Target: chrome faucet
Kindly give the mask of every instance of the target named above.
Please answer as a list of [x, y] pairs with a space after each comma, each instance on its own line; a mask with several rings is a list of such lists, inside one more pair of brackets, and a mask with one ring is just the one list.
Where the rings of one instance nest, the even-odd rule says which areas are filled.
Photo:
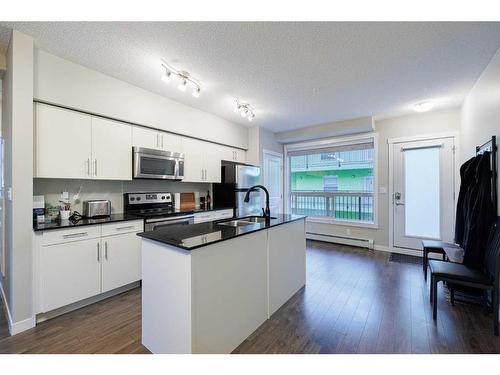
[[263, 213], [263, 215], [266, 219], [266, 221], [270, 221], [270, 216], [269, 197], [269, 193], [267, 189], [262, 185], [255, 185], [248, 189], [243, 202], [248, 203], [250, 198], [249, 196], [251, 192], [256, 190], [259, 189], [263, 190], [266, 196], [266, 207], [262, 209]]

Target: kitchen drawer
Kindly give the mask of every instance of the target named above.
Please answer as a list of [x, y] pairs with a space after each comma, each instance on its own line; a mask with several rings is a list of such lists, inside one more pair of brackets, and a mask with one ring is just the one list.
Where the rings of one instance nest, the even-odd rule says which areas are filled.
[[233, 210], [232, 208], [230, 209], [219, 210], [215, 211], [215, 220], [219, 220], [233, 217]]
[[51, 245], [61, 243], [71, 242], [84, 240], [96, 238], [100, 237], [101, 233], [101, 225], [91, 225], [89, 226], [83, 226], [74, 228], [70, 228], [51, 230], [44, 231], [42, 236], [41, 243], [43, 245]]
[[133, 220], [129, 221], [125, 221], [116, 223], [102, 224], [102, 236], [107, 236], [126, 233], [135, 232], [142, 232], [144, 229], [144, 224], [143, 220]]

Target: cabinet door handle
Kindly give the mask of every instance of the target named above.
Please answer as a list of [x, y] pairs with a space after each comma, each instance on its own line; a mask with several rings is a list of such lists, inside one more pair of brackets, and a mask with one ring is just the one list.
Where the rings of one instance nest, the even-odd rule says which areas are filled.
[[157, 133], [156, 139], [157, 137], [156, 142], [157, 140], [156, 144], [156, 147], [159, 148], [160, 148], [159, 141], [159, 133]]
[[100, 262], [100, 244], [98, 241], [97, 246], [97, 261]]
[[86, 236], [89, 234], [86, 232], [79, 232], [81, 233], [64, 234], [62, 237], [65, 239], [69, 238], [73, 238]]
[[94, 159], [94, 175], [97, 176], [97, 159]]
[[87, 170], [87, 176], [90, 176], [90, 158], [88, 158], [86, 162]]
[[106, 240], [105, 243], [105, 250], [104, 255], [106, 262], [108, 259], [108, 245]]
[[135, 227], [132, 225], [129, 226], [119, 227], [116, 228], [116, 230], [121, 230], [132, 229]]
[[163, 150], [164, 144], [164, 136], [162, 133], [161, 140], [161, 147]]

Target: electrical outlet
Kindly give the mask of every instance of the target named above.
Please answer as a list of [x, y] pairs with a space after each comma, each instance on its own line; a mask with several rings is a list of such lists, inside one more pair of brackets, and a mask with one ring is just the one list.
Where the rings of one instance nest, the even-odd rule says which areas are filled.
[[66, 201], [70, 200], [69, 199], [69, 192], [62, 192], [61, 196], [61, 200]]
[[12, 201], [13, 199], [13, 194], [12, 187], [9, 187], [7, 190], [7, 197], [8, 201]]
[[351, 231], [348, 227], [346, 230], [346, 234], [349, 235], [351, 234]]

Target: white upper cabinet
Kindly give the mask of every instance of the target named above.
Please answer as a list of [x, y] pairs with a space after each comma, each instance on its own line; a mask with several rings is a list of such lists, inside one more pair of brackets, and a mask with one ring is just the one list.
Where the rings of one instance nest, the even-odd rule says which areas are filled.
[[221, 183], [221, 163], [220, 146], [216, 144], [210, 143], [205, 142], [204, 154], [205, 154], [203, 161], [204, 161], [205, 175], [205, 182], [217, 183]]
[[91, 116], [89, 115], [48, 105], [37, 103], [35, 110], [35, 135], [35, 177], [56, 178], [74, 178], [81, 179], [90, 178], [91, 148]]
[[160, 132], [160, 140], [162, 148], [165, 151], [178, 152], [182, 152], [182, 137], [178, 135], [171, 133]]
[[132, 129], [132, 140], [133, 146], [148, 148], [155, 149], [161, 149], [161, 145], [160, 141], [159, 132], [157, 131], [145, 128], [134, 126]]
[[246, 162], [246, 152], [243, 150], [230, 147], [226, 146], [218, 146], [220, 147], [221, 159], [224, 160], [237, 162], [244, 163]]
[[158, 131], [150, 129], [134, 126], [133, 129], [133, 146], [142, 147], [167, 151], [177, 152], [181, 152], [182, 148], [182, 137], [178, 135], [170, 133]]
[[191, 138], [183, 137], [182, 142], [182, 149], [185, 155], [185, 172], [184, 181], [189, 182], [199, 182], [216, 183], [221, 181], [221, 159], [220, 146], [212, 143], [206, 142]]
[[184, 181], [189, 182], [205, 182], [204, 157], [204, 144], [205, 142], [190, 138], [182, 138], [182, 151], [185, 155], [184, 170]]
[[104, 119], [97, 117], [92, 117], [92, 178], [97, 179], [124, 180], [131, 180], [132, 176], [132, 131], [131, 126], [118, 122]]
[[35, 113], [35, 125], [36, 135], [35, 139], [36, 159], [35, 163], [36, 167], [35, 177], [57, 178], [128, 180], [132, 179], [132, 130], [130, 125], [53, 106], [37, 103]]

